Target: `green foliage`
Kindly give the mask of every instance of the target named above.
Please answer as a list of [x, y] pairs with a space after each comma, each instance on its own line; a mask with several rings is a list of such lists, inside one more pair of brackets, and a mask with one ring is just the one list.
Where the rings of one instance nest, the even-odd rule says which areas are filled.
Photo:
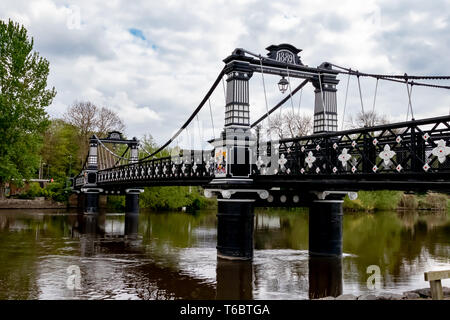
[[44, 135], [44, 144], [41, 150], [42, 162], [46, 164], [43, 167], [43, 176], [47, 178], [60, 179], [65, 179], [65, 177], [76, 175], [81, 169], [81, 164], [76, 160], [76, 156], [79, 151], [80, 146], [78, 142], [78, 129], [75, 127], [60, 119], [51, 120], [51, 123]]
[[62, 182], [55, 182], [47, 184], [47, 185], [43, 191], [43, 196], [49, 199], [60, 202], [64, 202], [67, 201], [70, 194], [70, 190], [66, 187], [65, 183], [61, 181]]
[[[144, 158], [148, 156], [148, 153], [152, 153], [158, 149], [159, 147], [152, 136], [152, 135], [148, 134], [150, 135], [144, 135], [142, 139], [140, 139], [140, 141], [142, 148], [140, 148], [139, 153], [139, 157], [140, 159]], [[156, 156], [158, 158], [171, 156], [169, 155], [178, 155], [180, 151], [179, 148], [175, 147], [173, 148], [166, 148], [159, 152]]]
[[399, 191], [380, 190], [382, 191], [362, 191], [358, 192], [358, 198], [352, 201], [347, 197], [344, 198], [344, 210], [357, 212], [358, 211], [363, 211], [367, 212], [376, 211], [383, 211], [400, 209], [417, 210], [445, 210], [450, 207], [448, 196], [444, 194], [434, 193], [431, 192], [422, 194], [405, 194]]
[[18, 196], [19, 199], [33, 199], [36, 197], [40, 197], [42, 194], [43, 189], [40, 187], [39, 183], [35, 182], [31, 182], [27, 191], [20, 194]]
[[403, 192], [398, 191], [382, 190], [380, 191], [362, 191], [358, 192], [358, 199], [351, 201], [347, 195], [344, 199], [344, 210], [351, 211], [374, 211], [393, 210], [397, 209], [398, 205], [403, 193]]
[[156, 210], [175, 210], [184, 207], [191, 210], [195, 210], [207, 207], [212, 203], [202, 196], [200, 188], [193, 187], [189, 188], [189, 187], [172, 186], [170, 187], [157, 187], [145, 188], [145, 192], [140, 195], [140, 204], [141, 208], [150, 208]]
[[37, 182], [31, 182], [28, 190], [20, 195], [19, 194], [19, 198], [24, 199], [33, 199], [37, 197], [45, 197], [45, 198], [60, 202], [66, 202], [70, 194], [70, 190], [67, 188], [63, 182], [55, 182], [47, 184], [45, 188], [41, 188]]
[[46, 90], [49, 71], [49, 63], [46, 59], [39, 57], [39, 53], [33, 52], [33, 39], [29, 39], [25, 28], [10, 21], [6, 23], [0, 20], [0, 134], [1, 138], [0, 143], [0, 197], [2, 197], [4, 183], [13, 179], [20, 185], [23, 179], [31, 178], [35, 173], [39, 165], [39, 153], [42, 143], [42, 135], [45, 131], [49, 123], [45, 107], [50, 105], [56, 93], [54, 89]]
[[125, 209], [125, 197], [123, 196], [116, 196], [108, 195], [107, 199], [107, 203], [108, 209], [112, 210], [116, 210], [120, 212], [123, 212]]

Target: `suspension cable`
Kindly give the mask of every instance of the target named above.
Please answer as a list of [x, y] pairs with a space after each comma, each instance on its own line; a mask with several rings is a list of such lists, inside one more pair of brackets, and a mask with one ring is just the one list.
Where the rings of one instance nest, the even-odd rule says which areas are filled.
[[290, 80], [289, 69], [290, 68], [286, 67], [287, 71], [288, 82], [290, 97], [291, 104], [293, 116], [295, 112], [294, 110], [294, 106], [292, 97], [292, 93]]
[[[275, 111], [286, 102], [289, 98], [289, 96], [286, 96], [280, 101], [271, 109], [269, 111], [267, 115], [267, 113], [262, 115], [258, 120], [252, 123], [250, 127], [252, 128], [256, 126], [266, 118], [267, 116]], [[308, 79], [306, 79], [301, 83], [292, 91], [292, 95], [294, 95], [301, 89], [311, 80]]]
[[97, 157], [98, 167], [101, 171], [103, 167], [103, 162], [102, 149], [100, 148], [97, 153], [98, 153], [98, 159]]
[[198, 106], [183, 125], [178, 130], [170, 139], [155, 151], [153, 152], [149, 155], [139, 160], [140, 161], [146, 160], [147, 159], [157, 154], [165, 148], [173, 141], [174, 141], [183, 130], [185, 128], [190, 124], [192, 120], [197, 114], [201, 109], [209, 98], [221, 80], [224, 75], [225, 74], [224, 69], [222, 69], [215, 81], [203, 99]]
[[[323, 110], [324, 118], [324, 122], [325, 120], [325, 111], [324, 98], [324, 94], [322, 86], [321, 77], [320, 71], [318, 74], [320, 90], [321, 92], [321, 99]], [[328, 124], [327, 125], [328, 127]]]
[[341, 130], [343, 130], [345, 120], [345, 116], [347, 101], [349, 85], [350, 76], [350, 72], [348, 75], [346, 89], [345, 99], [344, 106], [342, 122], [341, 126]]
[[411, 84], [409, 89], [408, 84], [406, 81], [406, 87], [408, 95], [408, 109], [406, 121], [408, 120], [409, 114], [409, 110], [411, 110], [411, 118], [414, 119], [413, 109], [412, 106], [411, 97], [412, 93], [413, 85], [412, 86]]
[[[126, 150], [123, 152], [122, 157], [124, 156], [129, 149], [129, 146], [127, 146]], [[119, 158], [116, 163], [113, 165], [116, 166], [117, 164], [120, 160]]]
[[118, 155], [105, 146], [101, 140], [94, 134], [94, 136], [95, 138], [102, 147], [111, 154], [117, 158], [123, 159], [129, 161], [129, 158], [126, 158]]
[[148, 155], [150, 155], [150, 152], [147, 151], [142, 144], [139, 144], [140, 148], [141, 146], [140, 150], [141, 150]]
[[297, 113], [299, 117], [300, 115], [300, 110], [302, 98], [303, 88], [300, 89], [299, 100], [298, 108]]
[[[402, 76], [395, 75], [395, 78], [391, 78], [389, 75], [373, 74], [355, 72], [350, 69], [345, 68], [332, 64], [334, 66], [345, 70], [347, 71], [337, 71], [342, 74], [359, 75], [360, 76], [378, 78], [382, 80], [401, 83], [405, 83], [405, 81], [396, 78], [403, 78], [404, 80], [404, 75]], [[417, 86], [421, 86], [434, 88], [445, 89], [450, 89], [450, 86], [430, 84], [421, 82], [409, 81], [408, 80], [408, 84], [412, 84]], [[417, 79], [415, 78], [426, 79], [434, 79], [443, 80], [447, 79], [447, 76], [407, 76], [410, 78]]]
[[363, 120], [365, 116], [365, 115], [363, 103], [361, 88], [360, 82], [359, 75], [357, 75], [358, 84], [360, 99], [362, 111]]
[[271, 124], [269, 114], [270, 114], [269, 112], [267, 98], [265, 83], [264, 79], [264, 75], [262, 63], [262, 57], [260, 57], [260, 61], [261, 71], [262, 81], [264, 93], [266, 109], [267, 113], [267, 117], [269, 126], [269, 132], [271, 132]]
[[200, 147], [203, 148], [202, 143], [203, 143], [202, 132], [200, 128], [200, 122], [198, 117], [198, 113], [196, 116], [196, 119], [199, 133], [199, 139], [201, 140], [200, 143]]
[[212, 113], [212, 109], [210, 99], [208, 99], [209, 105], [210, 114], [212, 127], [213, 131], [213, 138], [215, 138], [216, 137], [215, 132], [213, 117]]
[[224, 95], [225, 103], [226, 105], [226, 93], [225, 82], [222, 76], [222, 83]]
[[187, 140], [187, 147], [191, 149], [189, 150], [192, 150], [192, 142], [191, 137], [189, 132], [189, 128], [187, 126], [185, 129]]
[[372, 114], [374, 114], [375, 110], [376, 101], [377, 95], [377, 90], [378, 86], [379, 78], [377, 78], [376, 83], [374, 95], [374, 99], [373, 103]]
[[[360, 76], [379, 78], [387, 78], [400, 79], [404, 79], [406, 75], [397, 75], [381, 74], [377, 74], [358, 72]], [[423, 75], [417, 76], [408, 76], [409, 79], [424, 80], [450, 80], [450, 76], [421, 76]], [[333, 66], [340, 69], [350, 72], [351, 70], [350, 68], [346, 68], [335, 64], [329, 63]], [[352, 73], [356, 75], [355, 71]]]

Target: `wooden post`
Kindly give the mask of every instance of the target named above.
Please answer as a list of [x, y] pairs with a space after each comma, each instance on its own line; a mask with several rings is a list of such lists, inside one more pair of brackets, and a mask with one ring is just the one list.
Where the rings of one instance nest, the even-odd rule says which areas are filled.
[[432, 280], [434, 281], [430, 281], [430, 283], [431, 295], [433, 300], [442, 300], [443, 298], [443, 292], [442, 287], [441, 280]]
[[443, 300], [443, 292], [442, 288], [441, 279], [443, 279], [450, 278], [450, 270], [444, 270], [440, 271], [435, 271], [425, 272], [424, 275], [425, 281], [429, 281], [430, 283], [431, 295], [433, 300]]

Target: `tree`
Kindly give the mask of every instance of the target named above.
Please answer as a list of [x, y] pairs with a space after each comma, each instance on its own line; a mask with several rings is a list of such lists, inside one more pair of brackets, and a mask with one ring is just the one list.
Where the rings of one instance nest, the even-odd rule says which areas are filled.
[[79, 164], [84, 162], [88, 152], [89, 138], [94, 134], [100, 137], [104, 137], [109, 131], [118, 131], [122, 132], [125, 128], [125, 125], [118, 115], [112, 110], [105, 107], [100, 108], [91, 102], [87, 101], [75, 101], [68, 109], [64, 116], [64, 120], [78, 129], [78, 138], [75, 142], [79, 144], [79, 149], [77, 163]]
[[284, 113], [278, 113], [271, 116], [268, 124], [265, 128], [265, 130], [269, 136], [272, 132], [276, 134], [278, 139], [287, 138], [291, 138], [295, 137], [304, 136], [310, 134], [312, 130], [312, 117], [305, 115], [300, 115], [292, 111], [289, 111]]
[[78, 133], [76, 128], [61, 119], [54, 119], [44, 134], [44, 144], [41, 150], [42, 162], [49, 166], [50, 166], [48, 171], [51, 177], [59, 180], [63, 180], [67, 177], [78, 173], [81, 169], [80, 164], [76, 163], [76, 156], [79, 151], [79, 146], [76, 142]]
[[366, 112], [363, 114], [362, 112], [358, 112], [354, 118], [350, 115], [348, 118], [348, 123], [349, 127], [354, 129], [359, 128], [366, 127], [370, 127], [378, 125], [388, 124], [389, 122], [387, 116], [379, 114], [375, 112], [376, 111], [372, 112], [368, 111], [370, 112]]
[[109, 131], [116, 130], [121, 132], [125, 129], [125, 125], [117, 114], [113, 110], [103, 107], [98, 111], [97, 118], [97, 134], [100, 136], [106, 136]]
[[49, 62], [33, 50], [34, 40], [30, 40], [24, 27], [10, 20], [6, 23], [0, 20], [0, 146], [0, 197], [3, 198], [5, 183], [14, 179], [16, 183], [20, 185], [23, 179], [29, 179], [35, 174], [39, 164], [39, 153], [42, 143], [42, 136], [49, 124], [48, 116], [44, 108], [51, 104], [56, 92], [54, 88], [47, 90], [47, 79], [49, 72]]
[[76, 102], [71, 106], [69, 107], [67, 111], [64, 115], [64, 120], [68, 123], [72, 125], [77, 128], [80, 136], [84, 140], [88, 140], [90, 136], [96, 131], [97, 125], [97, 121], [98, 107], [92, 103], [88, 101], [84, 102]]

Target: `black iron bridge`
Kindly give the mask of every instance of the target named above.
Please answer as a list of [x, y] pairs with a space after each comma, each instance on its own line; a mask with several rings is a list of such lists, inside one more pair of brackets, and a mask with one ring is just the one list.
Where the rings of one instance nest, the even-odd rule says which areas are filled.
[[[347, 195], [353, 201], [357, 196], [357, 191], [384, 189], [412, 191], [449, 191], [450, 187], [450, 116], [414, 120], [411, 99], [412, 86], [420, 85], [446, 89], [450, 87], [413, 82], [417, 79], [450, 79], [442, 76], [431, 77], [365, 74], [339, 67], [326, 62], [315, 68], [303, 65], [298, 54], [301, 50], [287, 44], [268, 47], [269, 53], [266, 58], [238, 48], [224, 60], [225, 66], [203, 100], [186, 122], [171, 139], [155, 151], [140, 157], [139, 140], [125, 140], [119, 132], [113, 132], [103, 139], [93, 136], [90, 141], [90, 150], [83, 170], [73, 181], [73, 190], [83, 195], [85, 213], [98, 212], [98, 194], [121, 194], [126, 196], [126, 214], [137, 214], [139, 210], [139, 195], [145, 186], [196, 185], [204, 187], [206, 197], [218, 197], [218, 257], [234, 259], [251, 259], [253, 254], [253, 210], [255, 206], [274, 206], [285, 207], [306, 206], [310, 207], [310, 253], [317, 255], [342, 255], [342, 198]], [[336, 76], [342, 73], [358, 77], [371, 76], [379, 80], [399, 82], [406, 85], [409, 99], [408, 115], [411, 111], [411, 121], [338, 131], [336, 87], [339, 82]], [[172, 148], [170, 156], [155, 158], [157, 154], [166, 149], [191, 122], [206, 103], [224, 75], [226, 78], [225, 125], [219, 137], [208, 141], [213, 148], [206, 150], [183, 150]], [[265, 120], [270, 121], [270, 114], [290, 99], [308, 83], [312, 83], [315, 94], [314, 117], [314, 131], [312, 135], [277, 140], [260, 138], [260, 123]], [[254, 123], [250, 123], [249, 82], [255, 72], [261, 73], [263, 87], [266, 95], [264, 76], [275, 75], [283, 77], [278, 84], [282, 92], [288, 91], [288, 95], [272, 108], [268, 108], [266, 98], [266, 113]], [[128, 146], [121, 156], [109, 148], [108, 144]], [[305, 79], [297, 88], [290, 88], [290, 78]]]

